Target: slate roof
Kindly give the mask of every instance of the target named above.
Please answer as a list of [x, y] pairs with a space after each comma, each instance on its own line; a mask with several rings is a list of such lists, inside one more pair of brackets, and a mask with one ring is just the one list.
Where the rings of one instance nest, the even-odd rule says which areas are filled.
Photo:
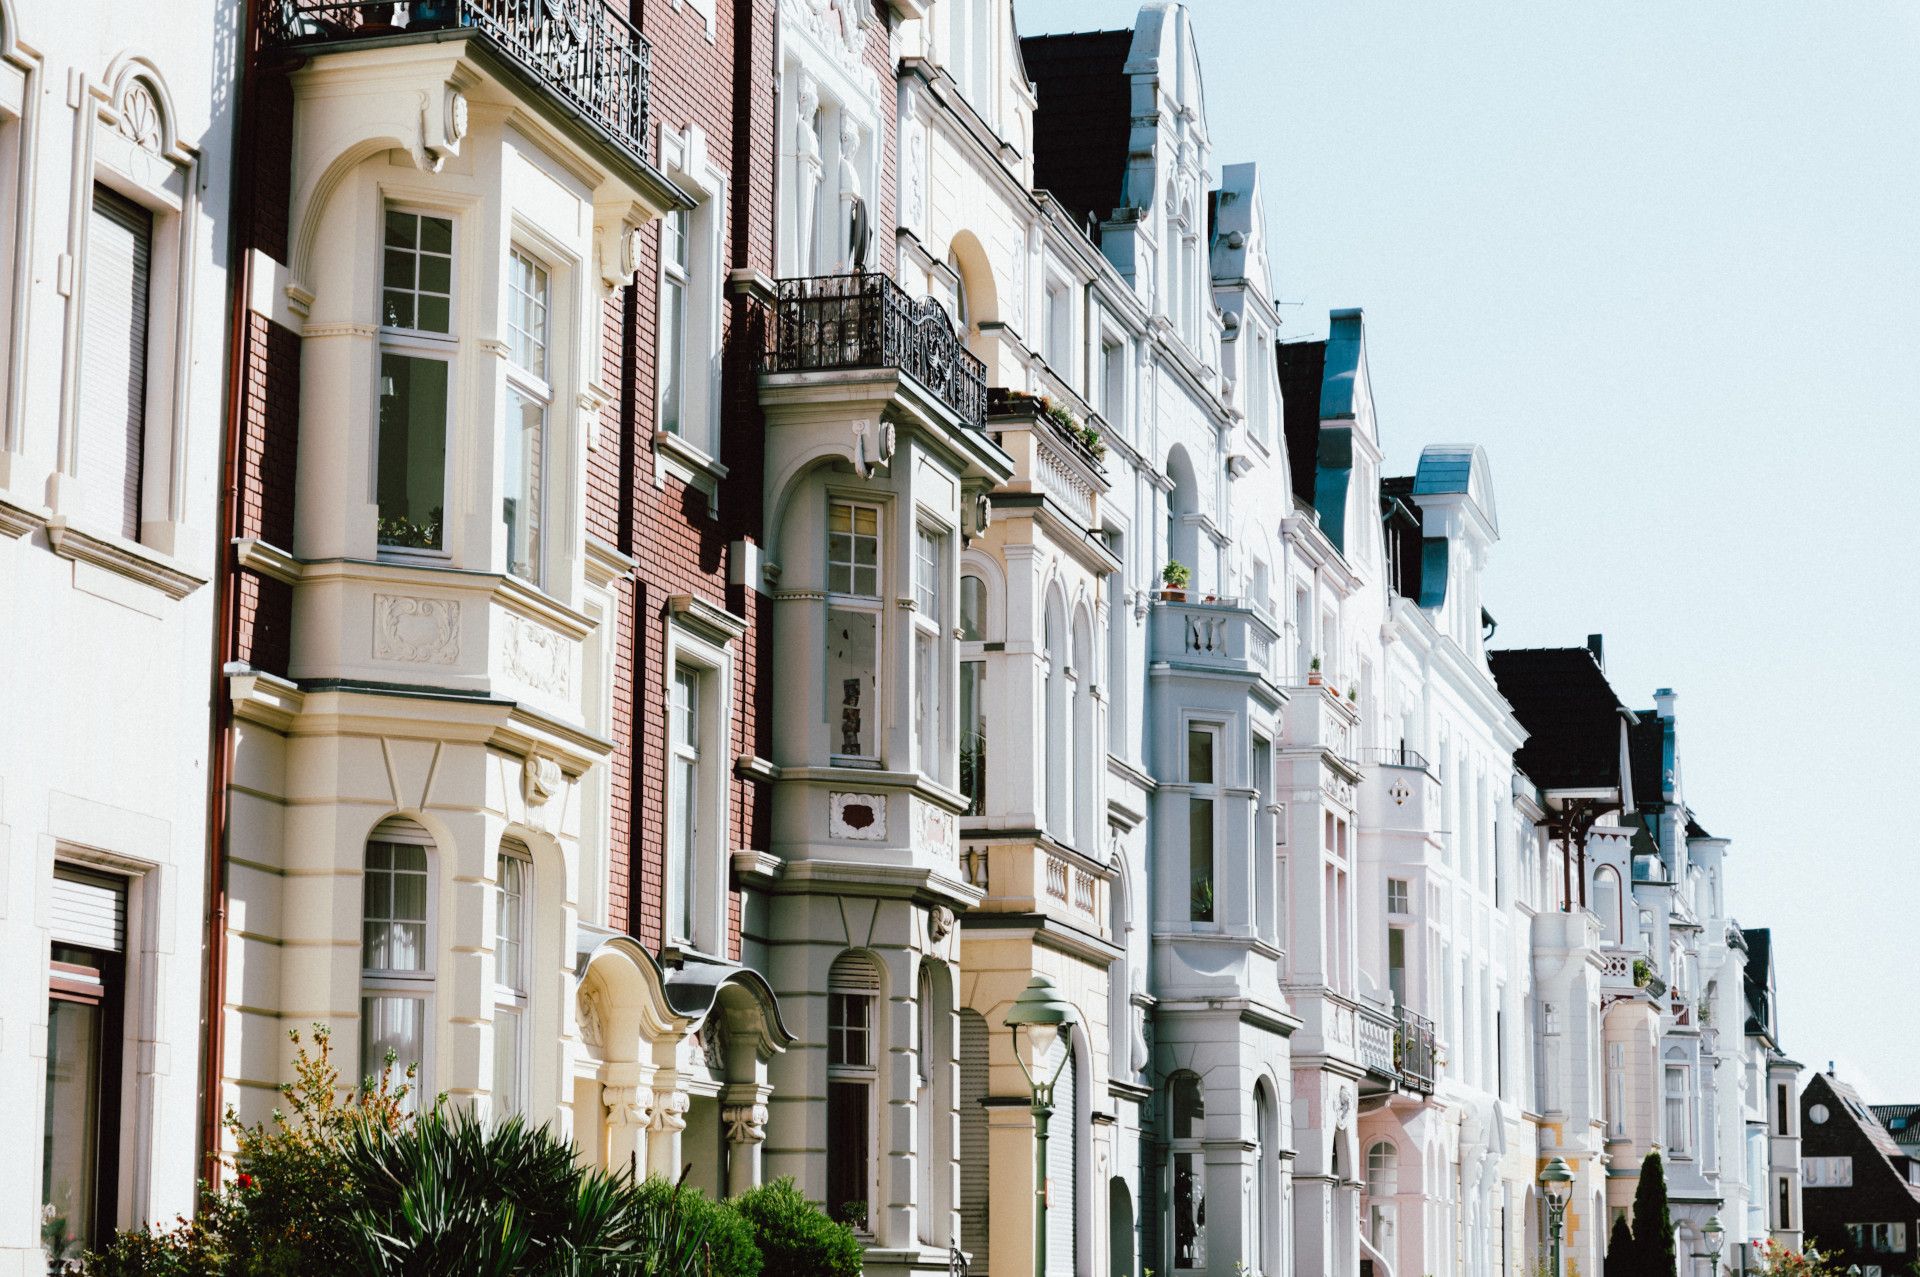
[[1487, 654], [1498, 687], [1529, 736], [1515, 756], [1515, 765], [1543, 790], [1619, 787], [1619, 722], [1624, 710], [1590, 650], [1578, 648], [1508, 649]]
[[1868, 1107], [1904, 1152], [1911, 1156], [1916, 1147], [1920, 1147], [1920, 1104], [1881, 1105], [1877, 1104]]
[[1019, 47], [1037, 94], [1033, 143], [1035, 187], [1046, 190], [1085, 226], [1090, 216], [1102, 221], [1127, 202], [1124, 191], [1132, 113], [1130, 81], [1124, 70], [1134, 38], [1132, 29], [1025, 37]]
[[1281, 342], [1277, 347], [1278, 370], [1284, 407], [1283, 424], [1291, 482], [1295, 495], [1309, 504], [1313, 503], [1318, 456], [1321, 393], [1325, 369], [1326, 341]]
[[[1841, 1082], [1834, 1076], [1825, 1073], [1817, 1075], [1843, 1103], [1847, 1117], [1858, 1125], [1876, 1149], [1891, 1161], [1905, 1156], [1893, 1137], [1851, 1085]], [[1916, 1198], [1920, 1200], [1920, 1186], [1906, 1185]], [[1905, 1175], [1900, 1175], [1901, 1181], [1905, 1184]]]

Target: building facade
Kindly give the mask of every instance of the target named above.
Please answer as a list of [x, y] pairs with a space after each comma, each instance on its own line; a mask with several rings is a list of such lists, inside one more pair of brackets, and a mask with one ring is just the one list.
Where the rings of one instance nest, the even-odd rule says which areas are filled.
[[68, 1265], [115, 1230], [191, 1210], [195, 1196], [203, 936], [206, 914], [210, 670], [214, 647], [222, 421], [227, 401], [228, 267], [224, 229], [233, 178], [232, 12], [215, 4], [180, 13], [88, 3], [61, 8], [11, 0], [0, 6], [0, 256], [8, 263], [0, 299], [0, 645], [11, 666], [0, 698], [0, 852], [8, 871], [0, 914], [0, 1070], [17, 1102], [15, 1154], [0, 1169], [0, 1272], [28, 1274]]
[[1920, 1168], [1868, 1105], [1830, 1070], [1815, 1073], [1799, 1096], [1805, 1213], [1802, 1223], [1808, 1244], [1837, 1264], [1886, 1277], [1908, 1270], [1920, 1252]]

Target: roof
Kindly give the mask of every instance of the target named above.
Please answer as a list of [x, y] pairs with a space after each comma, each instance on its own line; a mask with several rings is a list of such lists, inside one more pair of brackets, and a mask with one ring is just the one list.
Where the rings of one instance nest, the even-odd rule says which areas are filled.
[[[1920, 1202], [1920, 1186], [1910, 1183], [1896, 1161], [1907, 1156], [1873, 1110], [1869, 1108], [1851, 1086], [1841, 1082], [1830, 1073], [1815, 1073], [1803, 1097], [1803, 1105], [1816, 1089], [1823, 1086], [1840, 1102], [1840, 1111], [1832, 1116], [1843, 1117], [1859, 1129], [1878, 1152], [1887, 1159], [1888, 1169], [1915, 1200]], [[1856, 1169], [1856, 1184], [1861, 1184], [1860, 1173]]]
[[1764, 928], [1744, 929], [1740, 931], [1747, 951], [1744, 973], [1744, 989], [1748, 1013], [1745, 1031], [1749, 1033], [1764, 1033], [1771, 1037], [1773, 1029], [1769, 996], [1771, 981], [1771, 929]]
[[1632, 774], [1632, 787], [1636, 804], [1643, 809], [1668, 801], [1671, 796], [1665, 783], [1669, 722], [1649, 712], [1641, 714], [1628, 729], [1628, 745]]
[[1313, 501], [1321, 415], [1320, 407], [1327, 343], [1322, 340], [1281, 343], [1277, 346], [1278, 370], [1283, 400], [1283, 424], [1291, 482], [1296, 496], [1309, 503]]
[[1490, 464], [1484, 449], [1472, 444], [1433, 444], [1423, 449], [1418, 464], [1413, 495], [1419, 497], [1464, 496], [1480, 512], [1493, 534], [1498, 536], [1498, 523], [1492, 486]]
[[1019, 49], [1038, 96], [1033, 125], [1034, 181], [1085, 224], [1089, 218], [1103, 221], [1126, 202], [1124, 190], [1132, 116], [1130, 79], [1124, 71], [1135, 32], [1120, 30], [1023, 37]]
[[1914, 1149], [1920, 1146], [1920, 1104], [1904, 1104], [1882, 1105], [1869, 1105], [1871, 1111], [1905, 1153], [1911, 1156]]
[[1698, 839], [1709, 839], [1713, 837], [1696, 819], [1693, 812], [1688, 809], [1685, 829], [1686, 837], [1691, 840]]
[[1529, 736], [1515, 756], [1515, 765], [1542, 789], [1619, 788], [1619, 721], [1625, 712], [1590, 650], [1583, 648], [1508, 649], [1487, 654], [1498, 687]]

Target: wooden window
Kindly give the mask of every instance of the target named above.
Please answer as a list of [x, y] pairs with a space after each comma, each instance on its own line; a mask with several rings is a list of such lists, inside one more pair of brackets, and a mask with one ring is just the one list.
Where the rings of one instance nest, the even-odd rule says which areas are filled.
[[126, 928], [126, 882], [122, 879], [62, 865], [55, 869], [49, 920], [52, 942], [50, 952], [45, 1088], [46, 1129], [42, 1155], [43, 1234], [55, 1265], [80, 1259], [83, 1249], [101, 1246], [111, 1237], [116, 1221], [117, 1154], [121, 1132], [120, 1106]]

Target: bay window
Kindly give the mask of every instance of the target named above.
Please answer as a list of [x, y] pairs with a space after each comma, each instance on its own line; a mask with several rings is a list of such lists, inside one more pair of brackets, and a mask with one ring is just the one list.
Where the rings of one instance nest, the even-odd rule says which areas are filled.
[[495, 919], [494, 1112], [496, 1117], [527, 1113], [527, 1037], [529, 986], [529, 924], [531, 916], [532, 863], [525, 846], [514, 840], [502, 840], [498, 860]]
[[455, 346], [452, 328], [453, 225], [451, 219], [389, 207], [385, 214], [376, 491], [379, 545], [387, 549], [443, 551], [447, 423], [450, 400], [450, 362]]
[[542, 584], [542, 526], [545, 510], [547, 424], [553, 395], [549, 367], [550, 278], [544, 266], [520, 249], [510, 252], [508, 278], [508, 358], [503, 515], [507, 533], [507, 571], [537, 585]]
[[878, 760], [878, 675], [881, 629], [880, 508], [869, 504], [836, 500], [830, 502], [828, 524], [827, 705], [838, 710], [832, 725], [831, 752], [837, 756], [864, 761]]
[[914, 644], [915, 750], [919, 771], [930, 778], [944, 781], [948, 771], [945, 758], [944, 705], [944, 666], [941, 657], [944, 620], [946, 537], [942, 532], [921, 527], [916, 530]]
[[414, 1109], [426, 1084], [427, 1007], [433, 988], [429, 927], [431, 838], [411, 821], [389, 820], [376, 829], [366, 845], [363, 882], [362, 1022], [360, 1076], [377, 1078], [391, 1062], [398, 1076], [415, 1065], [420, 1067], [406, 1101]]

